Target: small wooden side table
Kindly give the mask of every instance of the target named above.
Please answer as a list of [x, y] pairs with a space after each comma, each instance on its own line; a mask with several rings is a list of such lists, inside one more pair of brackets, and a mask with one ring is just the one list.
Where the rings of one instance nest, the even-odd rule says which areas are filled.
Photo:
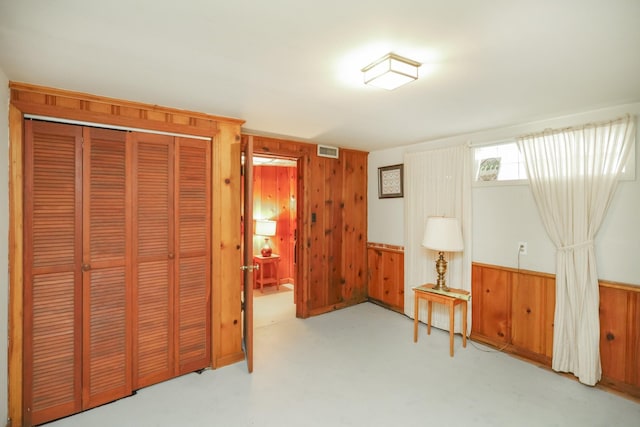
[[[271, 256], [265, 257], [258, 255], [254, 255], [254, 264], [258, 265], [259, 274], [254, 274], [254, 289], [258, 284], [260, 287], [260, 291], [263, 292], [263, 286], [275, 284], [278, 291], [279, 289], [279, 268], [280, 256], [276, 254], [272, 254]], [[268, 265], [272, 265], [273, 275], [265, 277], [265, 267]]]
[[450, 357], [454, 357], [454, 328], [455, 324], [454, 315], [456, 305], [462, 305], [462, 329], [463, 347], [466, 348], [467, 310], [467, 302], [470, 298], [470, 292], [459, 289], [449, 289], [449, 291], [433, 290], [434, 284], [426, 284], [421, 286], [415, 287], [413, 289], [415, 297], [414, 306], [414, 342], [418, 341], [418, 323], [419, 301], [423, 299], [427, 301], [427, 332], [430, 336], [432, 305], [433, 302], [440, 303], [448, 306], [449, 312]]

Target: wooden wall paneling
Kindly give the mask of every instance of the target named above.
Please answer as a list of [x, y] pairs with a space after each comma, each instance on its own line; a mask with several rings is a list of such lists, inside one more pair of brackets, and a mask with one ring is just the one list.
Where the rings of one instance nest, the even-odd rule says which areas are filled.
[[556, 297], [555, 288], [555, 277], [547, 274], [544, 280], [545, 295], [544, 320], [544, 355], [550, 364], [553, 354], [553, 336], [554, 328], [555, 306]]
[[[297, 213], [298, 222], [300, 265], [297, 273], [302, 277], [296, 280], [296, 292], [302, 291], [297, 300], [297, 315], [301, 317], [318, 314], [353, 304], [358, 300], [354, 295], [366, 296], [366, 237], [362, 241], [350, 240], [354, 245], [354, 250], [361, 254], [354, 262], [352, 271], [361, 273], [361, 280], [354, 284], [354, 288], [346, 288], [346, 276], [344, 275], [346, 243], [341, 242], [347, 237], [346, 223], [353, 223], [356, 229], [356, 222], [344, 220], [343, 215], [362, 216], [362, 221], [366, 221], [366, 198], [362, 204], [361, 210], [357, 212], [349, 212], [344, 208], [345, 184], [349, 177], [345, 178], [344, 151], [353, 151], [353, 158], [359, 158], [366, 170], [366, 153], [353, 150], [341, 150], [341, 160], [317, 157], [315, 145], [306, 143], [259, 136], [254, 136], [256, 154], [272, 155], [299, 159], [297, 197], [301, 200], [297, 206], [303, 210]], [[358, 172], [359, 166], [353, 169], [354, 178]], [[366, 223], [363, 223], [364, 232], [362, 236], [366, 235]], [[362, 190], [362, 194], [366, 194], [366, 186]], [[356, 231], [350, 231], [356, 236]]]
[[369, 269], [367, 289], [369, 298], [395, 311], [404, 312], [404, 253], [402, 247], [375, 243], [368, 243], [368, 267]]
[[472, 274], [471, 281], [472, 279], [471, 293], [472, 297], [471, 302], [472, 309], [471, 330], [470, 338], [477, 334], [481, 335], [485, 335], [485, 330], [482, 323], [482, 319], [484, 318], [483, 293], [483, 286], [482, 273], [483, 267], [472, 263]]
[[[264, 168], [261, 166], [254, 166], [253, 171], [253, 179], [254, 183], [253, 188], [253, 212], [254, 218], [260, 217], [262, 220], [262, 187], [263, 175]], [[254, 241], [254, 252], [259, 254], [259, 248], [261, 248], [265, 240], [261, 237], [257, 237]], [[255, 226], [254, 229], [255, 232]]]
[[25, 270], [24, 295], [24, 377], [19, 380], [24, 386], [24, 408], [11, 408], [25, 412], [18, 417], [27, 425], [42, 423], [81, 410], [82, 404], [82, 281], [81, 273], [82, 249], [80, 237], [82, 232], [82, 170], [82, 134], [80, 128], [68, 125], [28, 121], [25, 125], [25, 174], [24, 189], [30, 197], [26, 198], [24, 217]]
[[623, 290], [614, 288], [600, 288], [600, 342], [601, 364], [603, 373], [603, 377], [618, 381], [626, 381], [627, 364], [619, 362], [627, 360], [627, 336], [628, 322], [630, 315], [628, 309], [629, 294]]
[[637, 392], [636, 397], [640, 397], [640, 363], [638, 363], [638, 355], [640, 355], [640, 291], [631, 293], [628, 306], [629, 308], [628, 335], [629, 336], [628, 343], [626, 364], [628, 368], [627, 375], [625, 382], [634, 386]]
[[[260, 217], [266, 219], [276, 221], [276, 236], [269, 237], [269, 244], [272, 249], [273, 253], [279, 254], [281, 258], [281, 265], [284, 261], [281, 245], [281, 239], [282, 227], [279, 208], [280, 200], [278, 173], [277, 167], [267, 167], [263, 166], [261, 169], [260, 194], [255, 196], [261, 198], [261, 213]], [[262, 247], [264, 243], [264, 238], [260, 238], [258, 249]], [[256, 191], [254, 187], [254, 195]]]
[[510, 302], [510, 274], [506, 271], [493, 268], [474, 266], [472, 284], [473, 312], [472, 320], [473, 332], [494, 341], [502, 343], [508, 343], [510, 338], [509, 324], [511, 307]]
[[512, 315], [511, 332], [511, 344], [538, 354], [544, 354], [544, 336], [543, 332], [544, 316], [544, 308], [545, 292], [543, 278], [515, 272], [511, 273], [512, 289], [511, 311]]
[[294, 300], [296, 304], [296, 317], [305, 318], [309, 316], [309, 307], [310, 261], [310, 244], [311, 240], [310, 235], [311, 224], [310, 207], [310, 187], [304, 184], [310, 182], [311, 177], [310, 156], [304, 155], [297, 160], [296, 177], [297, 181], [296, 186], [297, 205], [296, 218], [296, 238], [295, 253], [296, 265], [294, 293]]
[[288, 210], [283, 205], [283, 200], [286, 200], [287, 196], [284, 190], [288, 190], [288, 183], [282, 179], [286, 179], [286, 172], [283, 177], [283, 168], [279, 167], [273, 167], [273, 186], [272, 190], [274, 195], [274, 218], [276, 221], [276, 235], [271, 239], [277, 250], [275, 252], [279, 254], [281, 258], [279, 266], [279, 276], [281, 280], [284, 276], [285, 265], [289, 262], [288, 257], [286, 236], [288, 236]]
[[83, 210], [82, 250], [83, 300], [83, 410], [132, 394], [131, 362], [131, 309], [130, 288], [131, 278], [129, 237], [131, 232], [130, 185], [129, 151], [126, 142], [126, 132], [106, 129], [83, 128], [83, 186], [82, 190]]
[[9, 419], [18, 426], [23, 425], [23, 394], [27, 386], [23, 377], [24, 367], [23, 358], [27, 355], [22, 351], [25, 349], [24, 314], [28, 307], [25, 307], [24, 294], [25, 289], [24, 284], [24, 190], [25, 186], [24, 165], [24, 154], [23, 113], [11, 103], [9, 107], [9, 246], [9, 267], [8, 350], [8, 409]]
[[277, 194], [277, 207], [278, 211], [277, 216], [278, 220], [277, 225], [277, 234], [274, 238], [277, 242], [278, 248], [278, 252], [281, 256], [281, 261], [279, 264], [279, 276], [282, 282], [288, 282], [292, 276], [293, 258], [291, 250], [292, 246], [291, 243], [294, 238], [294, 229], [291, 229], [291, 204], [290, 181], [290, 168], [286, 167], [277, 167], [275, 171], [276, 172]]
[[[502, 348], [511, 353], [517, 354], [535, 362], [550, 366], [553, 352], [553, 326], [555, 311], [555, 278], [552, 274], [517, 270], [511, 268], [474, 263], [472, 275], [473, 326], [472, 338]], [[640, 348], [640, 287], [601, 280], [599, 284], [600, 294], [600, 351], [603, 376], [599, 384], [640, 399], [640, 366], [637, 362], [637, 355]], [[490, 294], [504, 282], [505, 275], [509, 276], [511, 292], [507, 292], [505, 299], [512, 315], [501, 314], [495, 318], [496, 307], [495, 294], [493, 299], [486, 298]], [[506, 317], [508, 335], [504, 338], [491, 333], [495, 326], [502, 323]]]
[[233, 123], [219, 123], [219, 131], [213, 139], [211, 159], [212, 165], [212, 230], [211, 234], [212, 278], [212, 296], [213, 300], [212, 323], [212, 366], [217, 368], [243, 359], [241, 327], [241, 287], [242, 277], [240, 268], [242, 264], [240, 219], [241, 215], [241, 182], [240, 165], [241, 161], [240, 132], [240, 125]]
[[290, 260], [286, 277], [291, 279], [291, 281], [295, 284], [296, 267], [297, 259], [296, 252], [298, 236], [297, 223], [298, 216], [297, 211], [298, 198], [297, 189], [297, 167], [289, 167], [287, 170], [288, 176], [287, 181], [289, 185], [289, 234], [289, 252]]
[[[179, 375], [208, 367], [210, 356], [210, 321], [211, 293], [210, 286], [211, 278], [210, 267], [211, 263], [210, 194], [211, 189], [210, 180], [211, 161], [210, 144], [206, 141], [176, 137], [176, 203], [175, 208], [176, 222], [175, 261], [177, 265], [175, 295], [177, 316], [177, 322], [175, 326], [177, 347], [176, 361]], [[234, 227], [239, 231], [239, 215]], [[236, 291], [239, 295], [240, 289], [239, 285]], [[236, 265], [238, 269], [241, 263]]]
[[135, 132], [129, 134], [130, 144], [134, 150], [133, 185], [133, 203], [134, 207], [132, 245], [133, 258], [132, 272], [134, 279], [132, 293], [135, 304], [132, 322], [135, 334], [133, 342], [133, 388], [138, 389], [170, 378], [175, 375], [174, 306], [174, 225], [174, 138], [170, 136]]
[[383, 266], [384, 275], [383, 279], [384, 283], [384, 289], [385, 299], [394, 307], [395, 307], [402, 311], [404, 307], [404, 290], [403, 263], [403, 254], [389, 251], [384, 258], [384, 268]]
[[395, 261], [395, 268], [398, 273], [397, 277], [398, 287], [398, 294], [397, 299], [400, 312], [404, 313], [405, 292], [404, 290], [405, 286], [404, 259], [404, 252], [396, 254], [397, 263]]
[[[325, 220], [324, 224], [325, 234], [325, 241], [328, 245], [327, 262], [328, 273], [327, 292], [327, 307], [344, 302], [343, 291], [345, 284], [344, 272], [345, 256], [343, 243], [348, 237], [345, 228], [343, 214], [343, 190], [345, 185], [343, 173], [344, 152], [341, 159], [322, 158], [325, 168]], [[354, 252], [352, 256], [358, 256]]]
[[[259, 187], [256, 191], [254, 187], [254, 195], [259, 196], [261, 200], [259, 217], [263, 219], [276, 220], [278, 219], [278, 207], [277, 174], [276, 168], [272, 167], [268, 167], [260, 166], [260, 178]], [[276, 238], [273, 238], [273, 244], [277, 244]], [[254, 175], [254, 186], [256, 182], [256, 178]], [[257, 217], [256, 213], [253, 214]], [[272, 238], [270, 238], [271, 243]]]
[[367, 222], [367, 157], [358, 152], [347, 150], [341, 150], [343, 175], [342, 182], [341, 208], [343, 236], [342, 240], [342, 296], [345, 301], [354, 302], [360, 302], [365, 300], [367, 296], [367, 254], [366, 250]]
[[383, 301], [383, 276], [384, 272], [383, 267], [383, 253], [379, 248], [373, 247], [369, 247], [367, 256], [368, 260], [368, 297], [378, 301]]
[[326, 191], [325, 172], [324, 162], [318, 161], [317, 157], [311, 156], [311, 175], [316, 178], [310, 183], [311, 190], [309, 195], [310, 201], [311, 229], [309, 251], [310, 255], [309, 276], [309, 298], [307, 302], [309, 310], [313, 311], [319, 308], [327, 306], [328, 301], [329, 253], [330, 248], [329, 243], [330, 236], [326, 237], [325, 223], [326, 219], [325, 204]]
[[[295, 208], [296, 168], [292, 167], [270, 166], [255, 166], [254, 171], [254, 216], [277, 221], [276, 236], [270, 238], [269, 243], [275, 253], [281, 256], [279, 267], [279, 276], [282, 282], [293, 281], [294, 273], [294, 257], [295, 231], [296, 223]], [[264, 237], [254, 236], [254, 253], [259, 254], [260, 249], [264, 244]]]

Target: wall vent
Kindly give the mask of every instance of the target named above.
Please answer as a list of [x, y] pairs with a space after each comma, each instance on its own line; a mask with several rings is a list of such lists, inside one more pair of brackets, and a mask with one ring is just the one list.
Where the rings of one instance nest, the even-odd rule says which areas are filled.
[[323, 145], [318, 145], [317, 148], [317, 155], [320, 157], [325, 157], [338, 159], [339, 157], [339, 149], [336, 147], [327, 146]]

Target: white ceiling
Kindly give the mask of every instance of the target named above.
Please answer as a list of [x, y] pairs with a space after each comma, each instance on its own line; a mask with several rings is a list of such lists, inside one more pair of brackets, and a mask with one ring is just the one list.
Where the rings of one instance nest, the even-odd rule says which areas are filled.
[[[401, 0], [376, 2], [369, 0], [181, 0], [0, 0], [0, 67], [10, 80], [42, 85], [244, 119], [247, 131], [369, 151], [431, 140], [440, 137], [527, 122], [640, 100], [640, 0]], [[360, 68], [391, 51], [423, 63], [420, 80], [391, 92], [363, 86]]]

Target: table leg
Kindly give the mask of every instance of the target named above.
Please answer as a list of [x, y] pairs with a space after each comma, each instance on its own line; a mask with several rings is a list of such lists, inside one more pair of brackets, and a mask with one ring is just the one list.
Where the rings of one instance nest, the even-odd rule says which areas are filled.
[[427, 314], [427, 329], [428, 335], [430, 335], [431, 325], [432, 305], [432, 301], [428, 300], [427, 309], [428, 313]]
[[418, 322], [419, 302], [419, 298], [417, 292], [415, 296], [414, 307], [414, 332], [413, 330], [414, 336], [414, 343], [417, 342], [418, 336]]
[[279, 290], [279, 264], [280, 260], [279, 259], [274, 263], [275, 273], [276, 285], [276, 289]]
[[466, 348], [466, 341], [467, 319], [467, 303], [465, 300], [462, 304], [462, 308], [463, 312], [462, 314], [463, 326], [462, 332], [463, 340], [463, 348]]
[[449, 305], [449, 324], [450, 332], [449, 330], [450, 340], [450, 356], [453, 357], [454, 355], [454, 331], [455, 325], [454, 316], [455, 306], [452, 301]]

